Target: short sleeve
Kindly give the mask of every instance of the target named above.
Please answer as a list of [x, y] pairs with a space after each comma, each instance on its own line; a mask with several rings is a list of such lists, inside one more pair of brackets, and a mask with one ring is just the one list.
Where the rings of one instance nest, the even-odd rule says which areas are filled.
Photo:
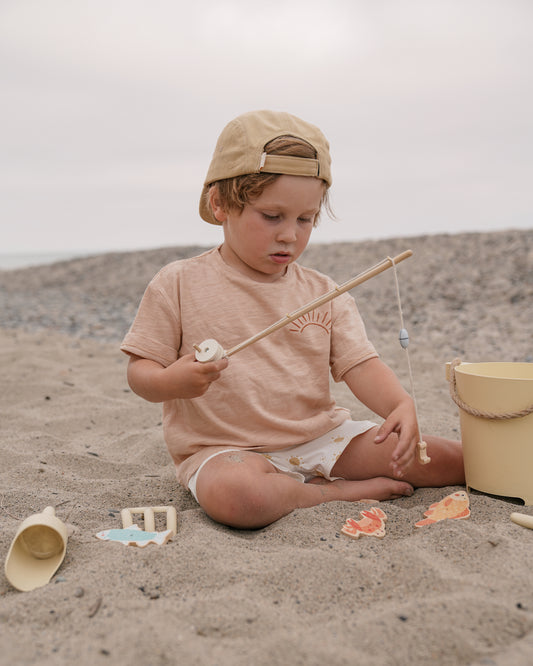
[[353, 367], [367, 360], [378, 356], [373, 344], [368, 339], [363, 321], [353, 298], [348, 292], [332, 301], [332, 330], [330, 364], [333, 379], [337, 382], [341, 381], [345, 373]]
[[120, 347], [123, 352], [156, 361], [165, 367], [177, 360], [181, 342], [181, 325], [179, 312], [178, 279], [177, 275], [171, 276], [168, 271], [162, 270], [149, 284], [140, 303], [136, 316]]

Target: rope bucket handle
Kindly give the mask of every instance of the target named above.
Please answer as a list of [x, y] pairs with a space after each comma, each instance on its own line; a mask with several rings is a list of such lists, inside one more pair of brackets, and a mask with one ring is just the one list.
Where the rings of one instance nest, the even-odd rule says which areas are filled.
[[449, 382], [450, 395], [455, 404], [468, 414], [474, 416], [491, 420], [510, 420], [527, 416], [533, 413], [533, 405], [518, 411], [514, 412], [499, 414], [484, 411], [473, 408], [462, 400], [458, 394], [456, 381], [455, 368], [462, 363], [460, 359], [455, 359], [450, 363]]

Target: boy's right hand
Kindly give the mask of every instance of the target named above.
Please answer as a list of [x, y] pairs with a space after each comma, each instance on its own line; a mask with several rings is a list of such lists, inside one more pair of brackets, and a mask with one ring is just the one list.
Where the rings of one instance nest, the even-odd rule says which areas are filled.
[[203, 363], [196, 361], [195, 356], [191, 354], [180, 358], [170, 365], [165, 367], [155, 361], [131, 355], [128, 367], [128, 382], [133, 391], [142, 397], [152, 402], [162, 402], [179, 398], [189, 399], [198, 397], [203, 395], [214, 381], [218, 380], [222, 372], [228, 365], [228, 359], [224, 358], [217, 361]]
[[220, 378], [222, 371], [227, 368], [229, 362], [227, 358], [203, 363], [196, 360], [194, 354], [181, 357], [165, 369], [166, 380], [169, 384], [169, 388], [174, 386], [176, 393], [175, 398], [184, 398], [188, 399], [202, 396], [209, 388], [212, 383]]

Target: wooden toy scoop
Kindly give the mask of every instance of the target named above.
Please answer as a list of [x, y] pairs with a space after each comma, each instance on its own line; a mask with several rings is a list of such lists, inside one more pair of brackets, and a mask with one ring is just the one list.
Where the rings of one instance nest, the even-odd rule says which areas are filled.
[[42, 513], [31, 515], [22, 522], [9, 549], [5, 564], [5, 573], [8, 580], [15, 588], [21, 591], [30, 591], [47, 584], [61, 564], [65, 556], [68, 538], [66, 525], [55, 515], [55, 509], [51, 506], [47, 506]]

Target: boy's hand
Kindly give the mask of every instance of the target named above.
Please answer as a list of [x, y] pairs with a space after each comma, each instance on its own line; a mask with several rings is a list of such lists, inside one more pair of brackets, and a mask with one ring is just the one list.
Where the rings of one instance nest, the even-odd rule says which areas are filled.
[[202, 363], [196, 361], [194, 355], [190, 354], [180, 358], [170, 365], [166, 367], [152, 360], [132, 355], [128, 366], [128, 382], [133, 391], [142, 397], [152, 402], [161, 402], [169, 400], [184, 398], [195, 398], [203, 395], [214, 381], [218, 380], [222, 372], [228, 365], [228, 359], [224, 358], [217, 361]]
[[395, 476], [399, 478], [403, 476], [406, 469], [414, 460], [417, 445], [420, 440], [414, 403], [410, 396], [405, 390], [391, 369], [378, 358], [372, 358], [355, 366], [346, 372], [344, 376], [345, 381], [354, 394], [360, 401], [385, 420], [379, 429], [375, 440], [376, 444], [382, 443], [394, 432], [398, 438], [391, 456], [391, 467]]
[[221, 373], [228, 365], [228, 359], [224, 358], [217, 361], [207, 362], [203, 363], [196, 361], [195, 356], [191, 354], [180, 358], [165, 369], [165, 381], [169, 383], [169, 387], [175, 387], [176, 398], [185, 398], [189, 399], [201, 396], [206, 393], [212, 383], [220, 378]]
[[398, 442], [392, 454], [392, 468], [395, 475], [402, 478], [405, 469], [411, 464], [415, 456], [417, 443], [421, 439], [418, 430], [415, 410], [411, 398], [399, 404], [389, 415], [379, 429], [375, 439], [376, 444], [382, 443], [392, 432], [398, 434]]

